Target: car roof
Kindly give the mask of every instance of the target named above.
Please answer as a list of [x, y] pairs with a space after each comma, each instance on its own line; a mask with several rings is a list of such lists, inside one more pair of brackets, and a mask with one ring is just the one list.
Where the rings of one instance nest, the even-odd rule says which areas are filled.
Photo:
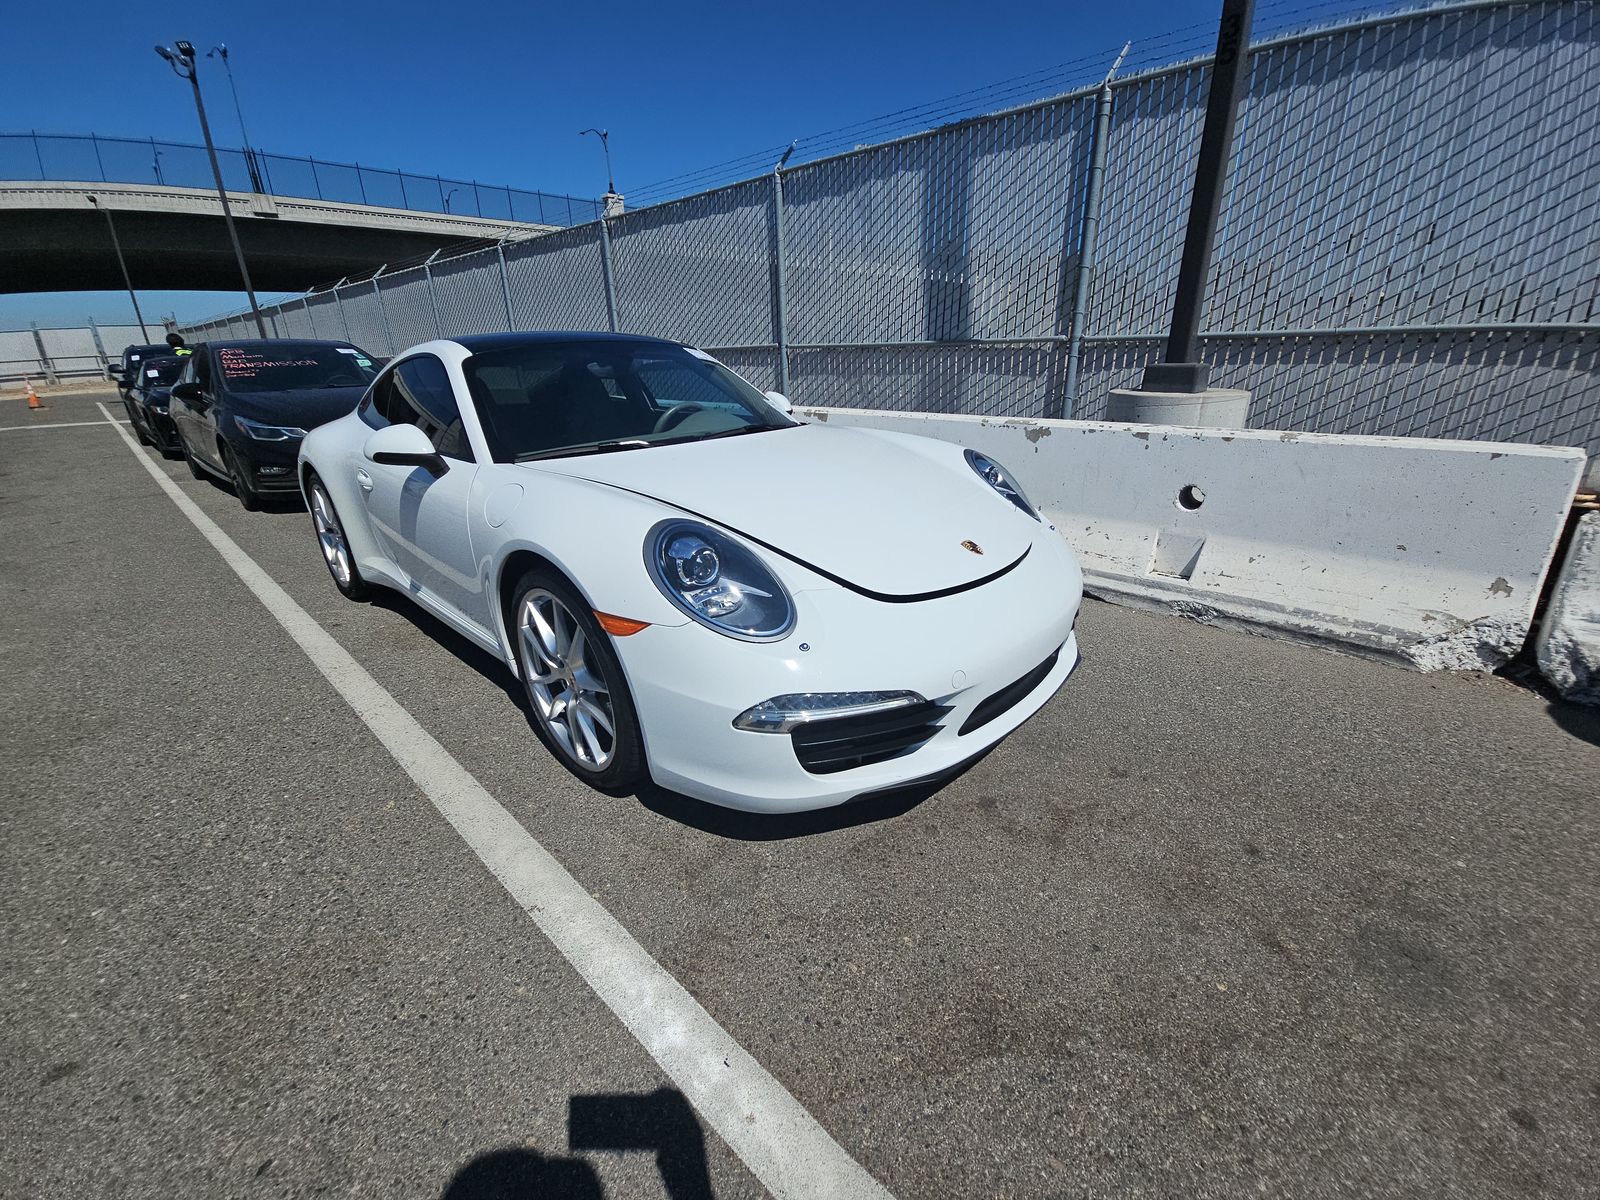
[[472, 353], [490, 350], [558, 343], [592, 342], [597, 343], [642, 344], [680, 348], [682, 344], [671, 340], [641, 335], [588, 331], [526, 331], [519, 332], [473, 335], [449, 339]]
[[123, 351], [124, 355], [134, 352], [139, 352], [142, 357], [148, 356], [146, 352], [155, 351], [170, 352], [173, 348], [164, 342], [160, 344], [131, 344], [125, 347]]
[[354, 343], [346, 340], [306, 338], [278, 338], [274, 339], [239, 339], [213, 340], [201, 343], [195, 349], [203, 347], [211, 349], [231, 348], [244, 349], [267, 348], [289, 345], [338, 347], [354, 347]]

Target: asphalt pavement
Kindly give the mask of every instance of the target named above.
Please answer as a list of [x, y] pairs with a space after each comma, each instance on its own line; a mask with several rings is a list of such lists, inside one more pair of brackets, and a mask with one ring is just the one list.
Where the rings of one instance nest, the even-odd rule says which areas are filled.
[[[333, 590], [301, 508], [245, 513], [229, 492], [164, 461], [164, 472], [437, 739], [839, 1144], [895, 1196], [1587, 1196], [1600, 1187], [1600, 717], [1491, 676], [1434, 676], [1090, 602], [1078, 624], [1086, 661], [1042, 714], [942, 790], [791, 820], [745, 817], [661, 792], [614, 799], [586, 789], [552, 761], [531, 732], [516, 684], [496, 662], [399, 598], [352, 605]], [[0, 1196], [759, 1197], [763, 1186], [536, 926], [83, 396], [57, 396], [38, 414], [0, 400], [0, 913], [6, 935], [0, 1007]]]

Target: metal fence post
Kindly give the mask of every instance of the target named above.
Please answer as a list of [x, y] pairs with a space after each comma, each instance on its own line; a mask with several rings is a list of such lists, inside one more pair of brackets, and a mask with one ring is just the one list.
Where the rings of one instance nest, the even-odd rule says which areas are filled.
[[433, 262], [441, 251], [436, 249], [424, 264], [425, 275], [436, 338], [443, 338], [435, 284], [431, 268]]
[[102, 370], [109, 366], [109, 359], [102, 340], [101, 335], [95, 320], [91, 317], [87, 322], [96, 348]]
[[603, 280], [610, 332], [617, 332], [619, 328], [612, 259], [612, 248], [607, 218], [603, 213], [600, 218], [601, 248]]
[[385, 352], [389, 355], [395, 354], [393, 336], [388, 324], [386, 307], [384, 303], [379, 278], [388, 265], [384, 263], [372, 277], [371, 281], [380, 312], [380, 321], [385, 340]]
[[348, 318], [343, 307], [340, 290], [347, 282], [347, 278], [341, 278], [332, 288], [341, 327], [346, 341], [351, 340]]
[[302, 298], [303, 307], [307, 317], [307, 321], [310, 332], [310, 336], [317, 337], [318, 333], [314, 314], [311, 309], [309, 302], [309, 297], [311, 293], [308, 291]]
[[513, 310], [509, 288], [507, 266], [504, 251], [504, 238], [496, 243], [496, 250], [499, 267], [502, 296], [505, 312], [506, 328], [508, 332], [514, 330]]
[[774, 210], [775, 300], [773, 317], [775, 338], [777, 346], [777, 390], [787, 397], [789, 389], [789, 375], [787, 327], [786, 280], [786, 248], [784, 222], [784, 200], [781, 165], [774, 168], [772, 177]]
[[1062, 418], [1071, 419], [1076, 411], [1078, 399], [1078, 383], [1087, 307], [1094, 266], [1100, 209], [1100, 194], [1104, 173], [1113, 103], [1112, 79], [1129, 48], [1126, 44], [1103, 81], [1097, 96], [1095, 121], [1091, 135], [1091, 164], [1085, 187], [1077, 273], [1075, 285], [1064, 387]]
[[38, 323], [34, 321], [31, 325], [40, 365], [46, 379], [48, 383], [53, 385], [59, 382], [53, 363], [46, 349]]

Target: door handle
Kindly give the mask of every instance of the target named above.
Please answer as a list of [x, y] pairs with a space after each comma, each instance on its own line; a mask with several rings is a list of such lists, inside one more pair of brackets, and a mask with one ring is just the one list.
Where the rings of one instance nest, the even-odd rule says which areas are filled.
[[364, 469], [358, 469], [355, 474], [358, 484], [364, 492], [371, 492], [373, 486], [373, 482], [369, 473]]

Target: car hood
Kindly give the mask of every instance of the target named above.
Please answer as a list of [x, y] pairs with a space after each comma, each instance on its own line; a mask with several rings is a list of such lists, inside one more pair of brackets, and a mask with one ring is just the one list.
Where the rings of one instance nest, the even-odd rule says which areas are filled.
[[915, 597], [970, 586], [1009, 568], [1026, 553], [1039, 526], [979, 481], [955, 445], [907, 435], [818, 424], [724, 439], [566, 459], [549, 459], [523, 465], [620, 488], [709, 519], [855, 588], [887, 598]]
[[366, 390], [361, 386], [318, 389], [301, 389], [254, 393], [230, 393], [228, 399], [231, 410], [247, 418], [271, 424], [296, 427], [308, 430], [353, 412]]

